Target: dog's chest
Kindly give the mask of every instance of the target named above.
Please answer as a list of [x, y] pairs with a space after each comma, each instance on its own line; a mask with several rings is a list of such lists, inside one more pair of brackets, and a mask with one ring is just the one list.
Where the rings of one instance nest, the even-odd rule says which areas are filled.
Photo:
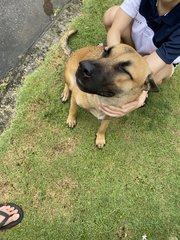
[[89, 113], [90, 111], [92, 115], [93, 114], [98, 120], [103, 120], [106, 116], [103, 112], [99, 110], [100, 103], [99, 99], [97, 95], [87, 94], [87, 98], [89, 103], [90, 108], [89, 109]]
[[106, 115], [102, 112], [101, 112], [98, 110], [94, 108], [88, 110], [92, 113], [90, 114], [92, 114], [99, 120], [103, 120], [104, 119]]
[[98, 100], [97, 96], [95, 95], [85, 93], [76, 88], [76, 91], [75, 98], [77, 105], [87, 110], [98, 119], [101, 120], [103, 120], [104, 119], [106, 115], [102, 112], [99, 110], [99, 106], [100, 102]]

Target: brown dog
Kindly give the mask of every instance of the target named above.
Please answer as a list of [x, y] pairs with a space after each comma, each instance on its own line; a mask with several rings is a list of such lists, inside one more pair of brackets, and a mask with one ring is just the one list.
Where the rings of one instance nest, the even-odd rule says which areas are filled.
[[96, 142], [96, 146], [101, 149], [105, 144], [105, 133], [110, 121], [108, 117], [98, 109], [100, 104], [119, 106], [135, 100], [139, 97], [143, 90], [152, 91], [158, 91], [157, 87], [151, 77], [151, 73], [147, 63], [132, 47], [124, 44], [120, 44], [106, 50], [105, 50], [100, 46], [85, 47], [74, 52], [67, 63], [65, 75], [66, 84], [61, 97], [63, 102], [67, 100], [71, 91], [72, 93], [69, 114], [67, 119], [67, 123], [70, 128], [75, 127], [76, 121], [77, 105], [91, 112], [96, 117], [102, 121], [97, 133]]

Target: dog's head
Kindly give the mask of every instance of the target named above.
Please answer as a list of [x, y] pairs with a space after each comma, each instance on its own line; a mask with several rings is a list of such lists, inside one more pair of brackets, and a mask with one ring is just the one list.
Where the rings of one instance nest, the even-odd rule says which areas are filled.
[[144, 90], [153, 91], [159, 91], [153, 80], [151, 76], [150, 70], [147, 63], [142, 56], [141, 56], [131, 47], [124, 44], [120, 44], [115, 46], [108, 49], [104, 50], [102, 57], [96, 60], [85, 60], [80, 62], [78, 69], [76, 73], [77, 84], [81, 90], [88, 93], [95, 94], [106, 97], [110, 97], [119, 96], [123, 94], [127, 95], [133, 92], [136, 93], [140, 93]]

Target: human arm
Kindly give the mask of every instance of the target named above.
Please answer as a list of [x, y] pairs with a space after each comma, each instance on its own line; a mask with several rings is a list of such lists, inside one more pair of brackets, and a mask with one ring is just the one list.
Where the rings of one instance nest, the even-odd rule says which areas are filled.
[[124, 0], [122, 4], [119, 7], [115, 6], [108, 10], [110, 10], [107, 15], [106, 13], [106, 17], [110, 20], [108, 20], [108, 24], [106, 25], [107, 33], [107, 46], [111, 47], [122, 42], [122, 40], [128, 44], [133, 46], [132, 40], [131, 40], [129, 35], [128, 37], [128, 42], [126, 36], [130, 34], [130, 30], [133, 19], [135, 18], [138, 12], [141, 0]]
[[[110, 47], [120, 43], [122, 39], [122, 34], [125, 30], [130, 24], [132, 22], [133, 18], [128, 15], [124, 10], [119, 7], [115, 15], [111, 26], [107, 33], [107, 46]], [[122, 18], [123, 20], [123, 21], [121, 20]]]

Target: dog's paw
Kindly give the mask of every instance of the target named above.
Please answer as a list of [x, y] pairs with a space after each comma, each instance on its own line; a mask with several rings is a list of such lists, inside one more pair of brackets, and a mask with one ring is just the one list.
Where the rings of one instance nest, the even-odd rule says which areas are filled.
[[69, 93], [63, 93], [65, 92], [62, 93], [60, 98], [63, 103], [64, 103], [68, 100], [69, 96]]
[[68, 84], [66, 84], [63, 91], [61, 95], [61, 101], [64, 103], [67, 101], [70, 95], [70, 91], [68, 86], [66, 85]]
[[68, 117], [66, 122], [69, 128], [74, 128], [75, 127], [77, 123], [76, 119], [72, 117]]
[[97, 135], [96, 140], [96, 146], [97, 148], [102, 149], [105, 145], [106, 141], [105, 140], [105, 136], [103, 135]]

